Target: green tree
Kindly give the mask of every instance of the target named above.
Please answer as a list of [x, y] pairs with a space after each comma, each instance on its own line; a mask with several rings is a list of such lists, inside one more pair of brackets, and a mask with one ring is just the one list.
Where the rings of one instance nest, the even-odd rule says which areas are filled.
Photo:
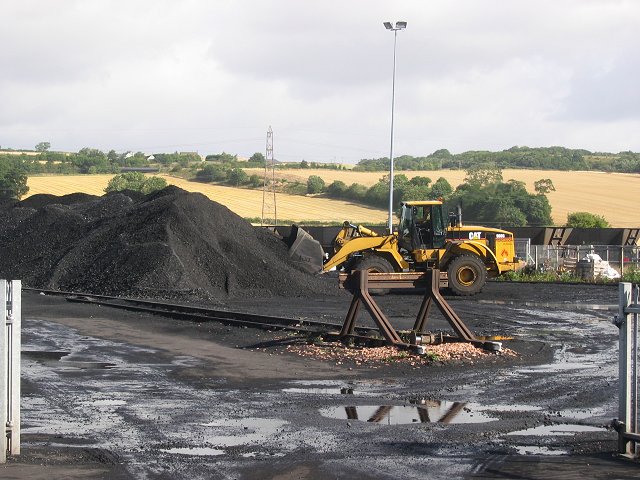
[[305, 169], [309, 168], [309, 164], [306, 160], [302, 160], [300, 163], [300, 168]]
[[337, 180], [329, 185], [326, 189], [326, 193], [330, 196], [334, 198], [345, 198], [347, 190], [347, 186], [343, 181]]
[[431, 183], [431, 179], [429, 177], [419, 176], [414, 176], [409, 182], [410, 184], [416, 186], [427, 186]]
[[167, 184], [166, 180], [158, 176], [148, 177], [140, 172], [128, 172], [116, 175], [109, 181], [105, 191], [106, 193], [127, 190], [137, 191], [146, 194], [165, 188]]
[[489, 185], [502, 182], [502, 170], [494, 163], [482, 163], [473, 166], [467, 169], [466, 172], [465, 182], [473, 187], [485, 187]]
[[254, 188], [262, 187], [264, 184], [264, 178], [259, 175], [255, 174], [252, 174], [249, 178], [249, 184]]
[[534, 182], [534, 188], [537, 193], [546, 195], [548, 193], [556, 190], [551, 179], [541, 179]]
[[229, 170], [227, 174], [227, 182], [231, 185], [235, 186], [239, 186], [247, 182], [248, 176], [244, 170], [240, 168], [234, 168]]
[[445, 198], [449, 196], [453, 192], [453, 188], [449, 182], [443, 177], [439, 177], [433, 184], [431, 188], [431, 199]]
[[354, 183], [350, 185], [345, 193], [346, 198], [356, 201], [362, 201], [366, 195], [368, 188], [362, 184]]
[[49, 150], [51, 145], [50, 146], [50, 142], [40, 142], [35, 146], [35, 150], [38, 152], [45, 152]]
[[254, 163], [261, 165], [264, 165], [266, 162], [265, 156], [261, 153], [259, 152], [255, 152], [248, 160], [249, 162]]
[[14, 199], [18, 200], [29, 191], [27, 184], [27, 174], [26, 169], [23, 163], [17, 160], [9, 160], [0, 162], [0, 199]]
[[312, 194], [323, 193], [325, 186], [325, 181], [320, 177], [316, 175], [312, 175], [308, 177], [307, 184], [307, 193]]
[[588, 212], [574, 212], [568, 214], [567, 219], [567, 226], [577, 228], [609, 228], [610, 225], [603, 216], [592, 214]]
[[203, 182], [208, 182], [223, 181], [227, 179], [227, 173], [226, 169], [221, 166], [217, 164], [212, 164], [207, 164], [201, 169], [196, 172], [196, 179]]

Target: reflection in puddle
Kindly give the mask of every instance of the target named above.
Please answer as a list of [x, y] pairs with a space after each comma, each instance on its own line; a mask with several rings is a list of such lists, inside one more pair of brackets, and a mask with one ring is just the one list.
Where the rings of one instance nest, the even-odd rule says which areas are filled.
[[478, 405], [464, 402], [455, 402], [432, 400], [427, 400], [418, 405], [402, 406], [385, 405], [381, 406], [360, 406], [328, 407], [320, 410], [321, 415], [331, 418], [352, 420], [393, 425], [416, 423], [443, 423], [447, 424], [468, 423], [481, 423], [497, 420], [478, 410]]
[[294, 386], [282, 389], [282, 393], [309, 395], [343, 395], [374, 396], [378, 390], [385, 392], [394, 387], [397, 383], [371, 380], [366, 382], [356, 381], [332, 380], [298, 380], [289, 382]]
[[545, 425], [528, 429], [508, 433], [507, 435], [514, 436], [569, 436], [585, 432], [605, 432], [606, 428], [572, 424], [559, 424], [557, 425]]

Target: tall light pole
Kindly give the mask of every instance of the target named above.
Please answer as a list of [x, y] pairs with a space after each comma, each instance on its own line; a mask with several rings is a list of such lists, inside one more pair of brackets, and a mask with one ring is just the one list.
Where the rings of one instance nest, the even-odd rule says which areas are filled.
[[394, 28], [391, 22], [383, 22], [386, 29], [394, 32], [393, 65], [392, 90], [391, 115], [390, 153], [390, 177], [389, 204], [388, 225], [389, 233], [393, 233], [393, 200], [394, 178], [394, 162], [393, 151], [394, 129], [394, 117], [395, 93], [396, 54], [397, 32], [406, 28], [408, 22], [401, 21], [397, 21]]

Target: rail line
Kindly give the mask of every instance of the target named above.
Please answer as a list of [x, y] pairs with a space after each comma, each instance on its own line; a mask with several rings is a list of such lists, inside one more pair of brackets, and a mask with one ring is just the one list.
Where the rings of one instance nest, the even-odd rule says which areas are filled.
[[[127, 310], [161, 315], [176, 319], [197, 322], [216, 322], [229, 325], [270, 330], [276, 330], [292, 331], [304, 333], [332, 333], [339, 334], [343, 324], [310, 320], [271, 316], [185, 305], [138, 299], [99, 295], [28, 288], [24, 288], [24, 290], [42, 293], [46, 295], [64, 296], [68, 301], [77, 303], [92, 304]], [[371, 339], [371, 335], [379, 331], [375, 328], [359, 326], [355, 329], [356, 335]]]

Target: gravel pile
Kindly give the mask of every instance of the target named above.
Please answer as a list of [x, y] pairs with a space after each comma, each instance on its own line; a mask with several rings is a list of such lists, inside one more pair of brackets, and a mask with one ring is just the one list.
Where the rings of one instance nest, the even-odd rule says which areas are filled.
[[325, 361], [333, 362], [337, 365], [369, 366], [373, 368], [377, 368], [384, 364], [406, 364], [417, 368], [421, 366], [429, 366], [439, 362], [445, 363], [456, 362], [469, 364], [498, 356], [514, 356], [518, 355], [512, 350], [504, 347], [500, 352], [489, 352], [465, 342], [447, 343], [436, 345], [426, 345], [426, 355], [413, 354], [405, 350], [400, 350], [392, 346], [377, 347], [373, 348], [368, 347], [351, 347], [331, 342], [318, 345], [288, 345], [285, 351], [302, 356]]
[[337, 293], [336, 281], [304, 273], [289, 258], [286, 245], [269, 231], [255, 228], [225, 207], [200, 195], [171, 186], [145, 197], [129, 192], [110, 194], [100, 197], [76, 194], [63, 196], [37, 195], [15, 204], [8, 204], [0, 209], [0, 278], [21, 279], [26, 287], [111, 295], [173, 299], [220, 301], [230, 297], [277, 296], [308, 296]]

